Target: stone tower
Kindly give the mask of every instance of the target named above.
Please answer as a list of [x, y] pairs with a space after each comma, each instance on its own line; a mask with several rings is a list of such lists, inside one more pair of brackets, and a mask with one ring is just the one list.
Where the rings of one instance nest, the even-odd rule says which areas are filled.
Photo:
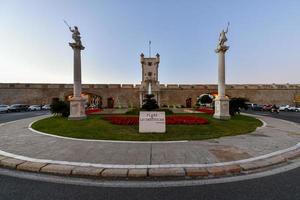
[[142, 106], [142, 102], [145, 95], [149, 93], [154, 94], [158, 104], [160, 107], [160, 101], [159, 90], [160, 92], [158, 77], [158, 69], [160, 61], [160, 55], [156, 53], [156, 57], [153, 57], [145, 58], [143, 52], [140, 56], [140, 60], [142, 65], [142, 79], [140, 89], [140, 106]]

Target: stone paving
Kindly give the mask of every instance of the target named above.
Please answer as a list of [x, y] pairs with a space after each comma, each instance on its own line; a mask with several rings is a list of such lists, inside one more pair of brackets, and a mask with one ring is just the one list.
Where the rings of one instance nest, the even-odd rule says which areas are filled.
[[[35, 172], [42, 171], [40, 172], [68, 175], [98, 176], [107, 177], [158, 177], [165, 176], [169, 177], [195, 176], [206, 177], [211, 175], [218, 176], [222, 176], [225, 174], [235, 174], [244, 171], [254, 170], [261, 167], [266, 167], [282, 163], [290, 159], [300, 155], [300, 126], [294, 123], [289, 122], [264, 116], [255, 116], [265, 122], [267, 126], [259, 128], [255, 131], [248, 134], [201, 141], [161, 142], [121, 142], [103, 141], [75, 140], [66, 138], [62, 138], [39, 134], [28, 129], [30, 123], [46, 116], [40, 116], [0, 125], [0, 166]], [[270, 156], [266, 159], [252, 160], [253, 158], [286, 149], [292, 147], [296, 148], [278, 155]], [[19, 157], [12, 158], [6, 154], [23, 156], [21, 160]], [[246, 159], [250, 160], [239, 163], [227, 163], [234, 161], [242, 161]], [[96, 166], [97, 164], [102, 165], [110, 165], [110, 167]], [[31, 158], [36, 160], [27, 160], [24, 158]], [[37, 162], [42, 159], [47, 161], [42, 162]]]

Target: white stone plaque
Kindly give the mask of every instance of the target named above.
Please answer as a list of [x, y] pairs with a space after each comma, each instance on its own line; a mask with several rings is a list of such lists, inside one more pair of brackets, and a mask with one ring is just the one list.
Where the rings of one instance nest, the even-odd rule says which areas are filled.
[[165, 112], [147, 111], [141, 111], [139, 115], [139, 132], [142, 133], [165, 133], [166, 131], [166, 125]]

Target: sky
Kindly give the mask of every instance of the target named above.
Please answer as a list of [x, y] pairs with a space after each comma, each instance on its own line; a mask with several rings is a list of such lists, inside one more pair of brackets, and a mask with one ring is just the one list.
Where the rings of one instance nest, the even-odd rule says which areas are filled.
[[158, 53], [162, 56], [159, 68], [159, 81], [163, 84], [217, 84], [217, 68], [218, 58], [214, 50], [217, 44], [220, 31], [225, 28], [229, 20], [230, 25], [227, 37], [230, 48], [226, 54], [226, 82], [230, 84], [269, 84], [273, 83], [284, 84], [299, 84], [300, 64], [300, 0], [254, 0], [248, 1], [242, 0], [140, 0], [5, 0], [0, 0], [0, 83], [73, 83], [73, 52], [67, 42], [72, 42], [71, 34], [62, 20], [66, 20], [71, 26], [77, 25], [81, 33], [83, 46], [87, 47], [82, 52], [82, 83], [106, 84], [110, 83], [121, 84], [137, 84], [141, 82], [141, 67], [139, 55], [143, 52], [148, 58], [148, 40], [152, 41], [152, 56]]

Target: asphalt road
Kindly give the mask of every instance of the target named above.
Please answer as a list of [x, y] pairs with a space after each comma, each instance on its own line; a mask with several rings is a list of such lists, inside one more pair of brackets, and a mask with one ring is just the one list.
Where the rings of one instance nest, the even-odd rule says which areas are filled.
[[21, 119], [33, 117], [46, 114], [49, 114], [49, 111], [31, 111], [29, 112], [18, 112], [4, 113], [0, 113], [0, 123], [4, 123], [6, 122], [13, 121]]
[[254, 179], [246, 181], [221, 184], [197, 186], [185, 187], [176, 187], [144, 188], [126, 188], [104, 187], [98, 187], [71, 185], [34, 181], [6, 176], [0, 176], [0, 200], [7, 200], [18, 199], [27, 200], [65, 200], [69, 199], [76, 200], [92, 200], [96, 199], [115, 200], [183, 200], [187, 199], [216, 200], [286, 200], [300, 200], [300, 188], [299, 190], [300, 180], [299, 178], [300, 172], [299, 170], [293, 170], [285, 173], [258, 179]]
[[298, 123], [300, 123], [300, 112], [287, 112], [283, 111], [278, 113], [273, 113], [266, 111], [255, 111], [249, 110], [247, 111], [243, 111], [243, 112], [251, 114], [261, 115], [268, 116], [272, 117], [286, 120]]
[[[41, 200], [39, 199], [48, 200], [65, 200], [69, 199], [76, 200], [105, 199], [122, 200], [132, 200], [136, 199], [143, 200], [154, 200], [158, 199], [169, 200], [195, 199], [224, 200], [278, 200], [300, 200], [300, 167], [296, 169], [270, 176], [254, 179], [236, 182], [194, 186], [170, 187], [144, 188], [138, 188], [91, 186], [82, 186], [64, 183], [57, 183], [18, 178], [8, 175], [0, 175], [0, 200]], [[281, 113], [275, 117], [282, 117], [299, 123], [300, 114], [296, 113]], [[7, 121], [6, 116], [11, 120], [21, 119], [22, 115], [0, 114], [0, 121]], [[24, 113], [23, 117], [29, 117], [32, 113]], [[259, 113], [265, 115], [266, 113]]]

